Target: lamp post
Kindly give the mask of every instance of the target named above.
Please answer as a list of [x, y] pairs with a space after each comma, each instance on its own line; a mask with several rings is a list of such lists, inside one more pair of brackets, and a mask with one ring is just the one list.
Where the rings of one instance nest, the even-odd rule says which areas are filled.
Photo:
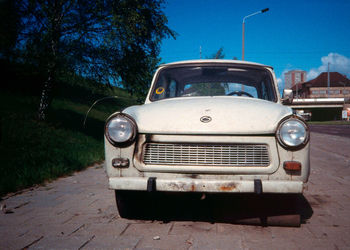
[[250, 17], [261, 13], [267, 12], [269, 9], [270, 8], [266, 8], [262, 10], [261, 10], [246, 16], [243, 18], [242, 27], [242, 61], [244, 61], [244, 43], [245, 39], [244, 41], [245, 33], [245, 20]]

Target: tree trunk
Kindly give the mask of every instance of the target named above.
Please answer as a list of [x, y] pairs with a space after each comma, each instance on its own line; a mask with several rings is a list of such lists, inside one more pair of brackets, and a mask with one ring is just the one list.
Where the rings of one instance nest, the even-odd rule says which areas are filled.
[[37, 117], [39, 121], [44, 121], [46, 118], [47, 112], [53, 98], [52, 95], [52, 90], [54, 86], [56, 73], [57, 59], [58, 45], [60, 37], [61, 14], [62, 8], [62, 2], [55, 0], [52, 7], [53, 9], [53, 17], [51, 21], [51, 27], [50, 31], [51, 35], [50, 47], [51, 53], [49, 56], [47, 71], [48, 74], [47, 79], [44, 84], [41, 96], [39, 107], [37, 113]]
[[52, 39], [51, 43], [51, 47], [52, 53], [51, 60], [48, 64], [47, 71], [48, 74], [42, 90], [40, 102], [39, 107], [37, 113], [37, 117], [39, 121], [43, 121], [46, 119], [46, 115], [50, 104], [53, 98], [52, 97], [52, 90], [54, 86], [55, 81], [56, 69], [56, 65], [57, 45], [58, 41], [56, 39]]
[[52, 91], [54, 83], [53, 75], [55, 74], [54, 69], [54, 67], [49, 67], [48, 72], [48, 76], [46, 81], [45, 81], [41, 95], [41, 97], [38, 111], [37, 112], [37, 118], [39, 121], [43, 121], [46, 119], [46, 115], [50, 104], [52, 99]]

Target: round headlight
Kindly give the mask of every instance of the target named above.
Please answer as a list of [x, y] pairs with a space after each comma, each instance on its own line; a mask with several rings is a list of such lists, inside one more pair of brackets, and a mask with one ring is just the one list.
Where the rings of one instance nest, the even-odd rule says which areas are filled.
[[277, 132], [277, 137], [282, 146], [289, 148], [296, 148], [304, 146], [308, 141], [309, 137], [309, 132], [306, 124], [300, 120], [295, 118], [291, 118], [284, 121], [280, 124], [278, 129]]
[[118, 114], [112, 117], [107, 121], [105, 131], [106, 137], [111, 144], [118, 146], [120, 146], [133, 142], [136, 136], [136, 124], [131, 117], [128, 116], [124, 114], [118, 113]]

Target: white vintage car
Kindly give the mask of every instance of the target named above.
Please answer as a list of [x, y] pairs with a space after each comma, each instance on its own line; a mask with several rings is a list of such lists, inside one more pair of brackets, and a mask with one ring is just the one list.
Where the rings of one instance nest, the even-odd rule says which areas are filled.
[[293, 114], [292, 109], [282, 104], [291, 102], [290, 91], [286, 90], [282, 99], [280, 96], [272, 67], [243, 61], [223, 60], [198, 60], [172, 63], [160, 66], [153, 79], [151, 87], [144, 104], [130, 107], [114, 114], [107, 120], [105, 128], [105, 165], [109, 180], [109, 187], [115, 190], [118, 209], [121, 216], [128, 217], [140, 207], [134, 205], [141, 196], [154, 192], [189, 192], [212, 193], [228, 192], [237, 193], [303, 193], [303, 186], [308, 180], [310, 170], [309, 161], [309, 128], [302, 118]]

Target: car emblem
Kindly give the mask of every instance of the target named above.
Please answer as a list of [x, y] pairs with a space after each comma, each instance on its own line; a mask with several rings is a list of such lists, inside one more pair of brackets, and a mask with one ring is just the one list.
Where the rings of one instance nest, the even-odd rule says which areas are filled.
[[212, 119], [210, 116], [202, 116], [200, 119], [201, 122], [206, 123], [210, 122]]

